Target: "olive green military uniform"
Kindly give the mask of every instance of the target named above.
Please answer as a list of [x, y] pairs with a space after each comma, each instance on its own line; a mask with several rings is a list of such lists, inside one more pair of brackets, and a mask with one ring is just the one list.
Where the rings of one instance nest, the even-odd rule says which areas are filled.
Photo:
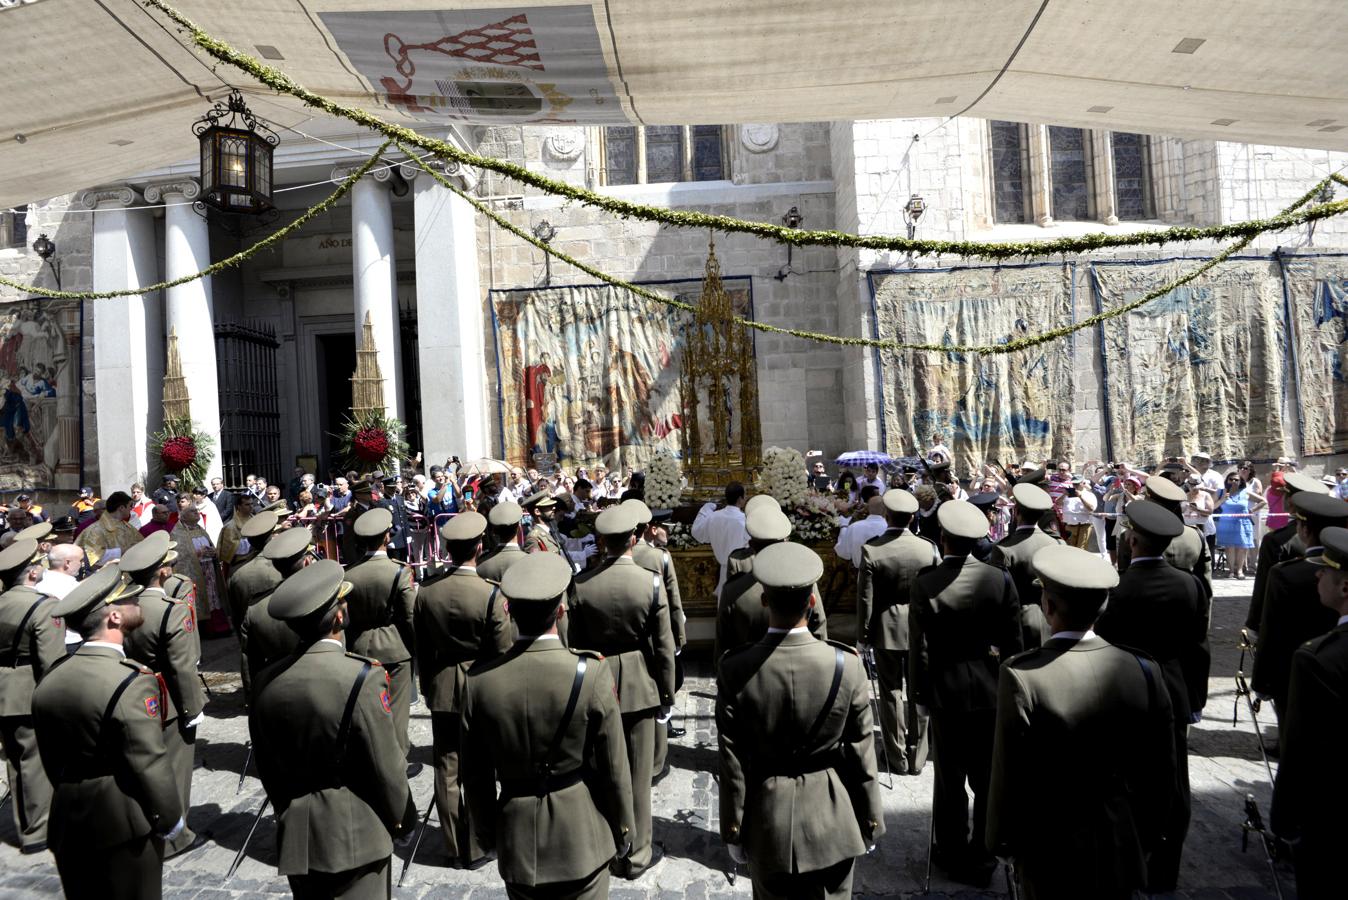
[[1282, 750], [1269, 821], [1274, 834], [1293, 842], [1298, 897], [1308, 900], [1340, 897], [1343, 889], [1343, 850], [1348, 844], [1348, 820], [1342, 813], [1348, 806], [1348, 785], [1343, 776], [1343, 750], [1348, 744], [1348, 623], [1341, 622], [1329, 632], [1301, 646], [1293, 655], [1287, 711], [1281, 724]]
[[727, 583], [737, 575], [752, 572], [754, 551], [747, 547], [742, 547], [731, 552], [727, 559], [726, 568], [726, 579]]
[[[718, 660], [727, 651], [743, 645], [757, 642], [766, 634], [768, 626], [768, 612], [762, 601], [762, 585], [754, 578], [751, 559], [741, 563], [749, 568], [726, 582], [719, 597], [714, 654]], [[816, 602], [807, 614], [811, 635], [823, 641], [828, 638], [827, 616], [816, 588]]]
[[227, 594], [232, 622], [236, 630], [249, 609], [254, 603], [268, 595], [281, 583], [282, 577], [271, 561], [259, 555], [254, 557], [236, 568], [231, 573], [227, 589]]
[[[450, 856], [470, 864], [484, 855], [466, 816], [466, 801], [460, 786], [460, 733], [462, 696], [470, 665], [506, 652], [511, 646], [510, 627], [497, 586], [481, 578], [473, 566], [459, 566], [424, 584], [416, 597], [414, 617], [420, 685], [431, 715], [436, 806]], [[515, 557], [525, 557], [516, 547]]]
[[[629, 757], [635, 824], [629, 874], [638, 874], [652, 863], [651, 789], [656, 719], [660, 707], [672, 707], [675, 690], [675, 650], [663, 580], [626, 555], [610, 559], [577, 577], [574, 597], [568, 613], [570, 645], [603, 653], [616, 685]], [[600, 518], [621, 512], [616, 506], [602, 513]]]
[[538, 522], [533, 525], [527, 534], [524, 545], [524, 549], [526, 553], [542, 552], [553, 553], [565, 556], [562, 548], [556, 537], [545, 523]]
[[[819, 640], [801, 628], [772, 630], [755, 643], [730, 650], [720, 659], [716, 710], [720, 763], [720, 831], [723, 839], [747, 855], [756, 898], [850, 898], [854, 859], [874, 845], [885, 830], [878, 788], [867, 676], [855, 651], [843, 644]], [[822, 561], [808, 548], [786, 543], [764, 548], [757, 565], [770, 558], [773, 577], [767, 588], [807, 589], [822, 572]]]
[[1286, 525], [1264, 535], [1259, 545], [1256, 572], [1253, 583], [1251, 600], [1244, 627], [1256, 632], [1261, 624], [1263, 607], [1271, 570], [1278, 564], [1304, 556], [1306, 551], [1305, 544], [1297, 534], [1297, 522], [1293, 520]]
[[1080, 898], [1130, 898], [1146, 884], [1145, 855], [1165, 826], [1168, 808], [1175, 800], [1175, 755], [1171, 703], [1156, 663], [1094, 637], [1084, 640], [1063, 637], [1008, 659], [1001, 671], [987, 817], [987, 847], [997, 855], [1014, 857], [1024, 896], [1033, 900], [1076, 900]]
[[[41, 761], [32, 711], [33, 690], [55, 664], [65, 658], [64, 629], [53, 619], [52, 610], [57, 602], [27, 585], [16, 585], [0, 595], [0, 749], [4, 750], [13, 819], [22, 850], [35, 853], [47, 847], [48, 818], [53, 790]], [[17, 540], [0, 555], [0, 559], [16, 579], [37, 552], [35, 540]]]
[[1315, 560], [1323, 554], [1323, 546], [1309, 547], [1302, 558], [1289, 560], [1275, 565], [1269, 573], [1250, 685], [1254, 692], [1272, 698], [1275, 711], [1280, 722], [1286, 713], [1293, 655], [1306, 642], [1326, 633], [1336, 626], [1337, 614], [1319, 602], [1316, 574], [1320, 567]]
[[[388, 680], [377, 661], [345, 652], [340, 640], [307, 638], [301, 651], [257, 674], [249, 724], [261, 781], [277, 812], [278, 870], [288, 877], [295, 898], [390, 898], [392, 837], [406, 832], [416, 820], [402, 752], [395, 734]], [[321, 618], [347, 591], [338, 563], [324, 559], [294, 573], [267, 601], [272, 617], [289, 625]]]
[[939, 551], [930, 541], [904, 529], [891, 527], [862, 546], [857, 599], [857, 643], [873, 647], [882, 738], [886, 743], [887, 758], [893, 771], [901, 774], [919, 772], [925, 764], [927, 756], [927, 720], [918, 715], [905, 688], [909, 648], [909, 604], [913, 583], [919, 572], [939, 560]]
[[[909, 608], [910, 688], [914, 702], [930, 709], [932, 745], [936, 761], [933, 813], [934, 840], [944, 869], [953, 873], [966, 867], [985, 868], [992, 862], [984, 844], [988, 780], [990, 775], [999, 661], [1021, 651], [1020, 604], [1009, 572], [970, 557], [948, 556], [916, 577]], [[987, 519], [966, 501], [946, 501], [937, 512], [941, 526], [948, 531], [961, 524], [956, 517], [962, 509], [970, 523], [979, 523], [982, 532], [964, 535], [972, 540], [987, 533]], [[966, 779], [974, 794], [973, 835], [969, 836]]]
[[[1182, 850], [1190, 819], [1190, 799], [1187, 752], [1187, 728], [1206, 703], [1210, 660], [1207, 632], [1210, 605], [1200, 580], [1191, 572], [1178, 569], [1164, 559], [1134, 559], [1114, 590], [1095, 630], [1113, 644], [1144, 652], [1157, 662], [1170, 697], [1174, 726], [1177, 796], [1163, 829], [1160, 844], [1153, 848], [1148, 859], [1148, 891], [1155, 892], [1175, 890]], [[1134, 528], [1157, 528], [1142, 516], [1156, 512], [1157, 505], [1148, 501], [1132, 501], [1125, 512]], [[1182, 534], [1191, 531], [1170, 514]]]
[[390, 678], [394, 726], [405, 755], [409, 747], [408, 725], [413, 683], [412, 679], [413, 613], [417, 590], [411, 567], [378, 551], [362, 562], [347, 569], [345, 578], [354, 586], [347, 600], [350, 616], [346, 640], [353, 653], [379, 660]]
[[478, 576], [486, 580], [498, 583], [510, 567], [523, 559], [526, 555], [518, 543], [508, 543], [499, 546], [479, 560], [476, 568]]
[[[204, 710], [205, 698], [203, 687], [197, 675], [200, 647], [193, 608], [185, 601], [169, 599], [160, 589], [146, 589], [140, 596], [140, 604], [146, 621], [143, 626], [127, 635], [125, 649], [128, 657], [142, 663], [164, 681], [166, 692], [162, 721], [164, 744], [177, 781], [180, 803], [184, 817], [189, 812], [197, 726], [188, 725]], [[169, 855], [190, 845], [195, 837], [188, 827], [166, 850]]]
[[1062, 540], [1047, 535], [1034, 524], [1018, 526], [1011, 534], [995, 545], [987, 562], [1008, 570], [1016, 587], [1019, 604], [1023, 646], [1028, 649], [1039, 646], [1050, 636], [1050, 630], [1041, 605], [1041, 589], [1035, 582], [1036, 578], [1031, 561], [1037, 552], [1047, 547], [1062, 545]]
[[[150, 669], [123, 656], [121, 648], [113, 643], [86, 642], [72, 655], [56, 664], [38, 685], [31, 702], [42, 762], [54, 788], [48, 836], [66, 897], [77, 900], [161, 897], [163, 836], [178, 826], [182, 817], [175, 775], [163, 742], [161, 715], [165, 699]], [[108, 567], [74, 588], [54, 609], [77, 627], [94, 604], [133, 596], [140, 588], [128, 585], [115, 567]]]
[[[1191, 573], [1198, 578], [1206, 597], [1212, 598], [1212, 562], [1207, 543], [1200, 526], [1185, 526], [1181, 534], [1170, 542], [1163, 556], [1171, 566]], [[1160, 476], [1150, 476], [1145, 484], [1148, 501], [1157, 503], [1176, 515], [1182, 517], [1180, 504], [1186, 499], [1183, 491], [1171, 481]], [[1121, 539], [1118, 543], [1118, 567], [1121, 574], [1127, 571], [1131, 561], [1132, 552], [1130, 542]]]
[[342, 520], [342, 533], [339, 545], [341, 557], [340, 562], [348, 568], [363, 561], [366, 555], [360, 544], [355, 531], [354, 524], [361, 515], [374, 508], [368, 484], [352, 488], [353, 498], [346, 508], [346, 513]]
[[[508, 653], [469, 670], [463, 704], [461, 773], [472, 825], [482, 846], [498, 853], [498, 869], [511, 898], [607, 898], [610, 863], [634, 833], [633, 796], [627, 746], [614, 681], [606, 661], [594, 652], [567, 649], [553, 636], [519, 641]], [[579, 663], [586, 664], [575, 706], [563, 733], [558, 732], [571, 696]]]
[[293, 630], [271, 613], [270, 600], [285, 581], [297, 574], [295, 567], [312, 548], [309, 531], [302, 529], [289, 529], [279, 533], [268, 541], [259, 561], [265, 561], [273, 567], [282, 581], [270, 590], [254, 596], [238, 629], [238, 635], [244, 658], [244, 681], [245, 695], [251, 701], [252, 693], [251, 680], [272, 663], [296, 652], [300, 647], [299, 639]]
[[[686, 619], [682, 606], [677, 576], [673, 562], [667, 551], [640, 540], [633, 549], [633, 559], [644, 568], [662, 577], [669, 604], [670, 624], [676, 652], [676, 676], [675, 681], [676, 693], [682, 683], [682, 664], [678, 658], [686, 644]], [[653, 768], [656, 775], [664, 771], [668, 758], [668, 747], [669, 731], [667, 726], [657, 723], [655, 730], [655, 744]]]

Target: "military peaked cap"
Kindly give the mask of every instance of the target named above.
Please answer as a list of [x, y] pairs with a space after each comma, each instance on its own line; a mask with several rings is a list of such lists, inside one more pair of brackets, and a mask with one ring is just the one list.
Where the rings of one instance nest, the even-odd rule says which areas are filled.
[[179, 556], [174, 548], [168, 532], [159, 531], [153, 533], [124, 553], [121, 558], [119, 564], [122, 571], [132, 577], [157, 569], [176, 560]]
[[320, 560], [298, 571], [281, 583], [269, 597], [267, 611], [273, 618], [283, 621], [295, 620], [313, 614], [325, 611], [351, 590], [351, 584], [343, 580], [343, 570], [340, 564], [331, 560]]
[[494, 527], [514, 526], [519, 524], [524, 514], [521, 505], [508, 501], [493, 506], [487, 517], [488, 523]]
[[1041, 549], [1032, 556], [1032, 565], [1041, 582], [1075, 590], [1106, 590], [1117, 586], [1119, 582], [1118, 572], [1110, 562], [1094, 553], [1066, 545], [1053, 545]]
[[902, 488], [891, 488], [885, 492], [882, 499], [887, 511], [898, 514], [913, 514], [918, 510], [919, 505], [914, 494], [909, 490]]
[[356, 520], [354, 524], [355, 533], [358, 537], [367, 538], [381, 536], [389, 531], [392, 526], [392, 514], [390, 510], [384, 507], [375, 507], [364, 512]]
[[52, 617], [81, 619], [96, 606], [106, 605], [138, 595], [144, 589], [128, 579], [116, 563], [103, 567], [78, 584], [62, 599], [57, 601], [51, 611]]
[[440, 531], [441, 539], [450, 542], [457, 542], [475, 540], [484, 534], [487, 526], [487, 518], [476, 512], [469, 511], [457, 514], [442, 525]]
[[502, 592], [511, 602], [518, 603], [540, 602], [545, 603], [558, 601], [570, 585], [573, 574], [571, 567], [562, 557], [556, 554], [535, 553], [526, 556], [507, 570], [502, 578], [500, 586]]
[[822, 577], [824, 569], [822, 560], [815, 551], [801, 544], [784, 541], [760, 550], [755, 558], [753, 575], [766, 589], [790, 590], [811, 587]]
[[1181, 518], [1160, 504], [1145, 500], [1134, 500], [1125, 507], [1125, 514], [1134, 529], [1154, 537], [1172, 540], [1183, 532], [1184, 524]]
[[960, 500], [950, 500], [941, 504], [937, 511], [938, 521], [943, 531], [956, 537], [969, 538], [984, 538], [988, 533], [990, 525], [985, 514], [969, 502]]

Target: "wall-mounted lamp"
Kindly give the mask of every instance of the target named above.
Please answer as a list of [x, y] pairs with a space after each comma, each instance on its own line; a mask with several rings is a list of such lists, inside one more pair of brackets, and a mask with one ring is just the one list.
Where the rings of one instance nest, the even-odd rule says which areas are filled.
[[907, 225], [907, 237], [911, 239], [915, 236], [916, 225], [927, 209], [927, 205], [921, 196], [917, 194], [913, 194], [903, 208], [905, 221]]
[[[557, 234], [557, 230], [548, 220], [540, 220], [531, 230], [534, 237], [544, 243], [550, 243]], [[542, 286], [547, 287], [551, 284], [551, 254], [545, 252], [544, 256], [545, 266], [545, 275]]]
[[51, 271], [57, 288], [61, 289], [60, 263], [54, 259], [58, 247], [45, 233], [41, 233], [31, 246], [34, 252], [44, 261]]
[[[796, 206], [792, 206], [782, 217], [782, 223], [786, 228], [799, 229], [804, 221], [803, 217]], [[787, 244], [788, 255], [786, 265], [780, 268], [774, 279], [780, 282], [785, 280], [791, 274], [803, 274], [793, 269], [792, 263], [793, 259], [793, 244]]]

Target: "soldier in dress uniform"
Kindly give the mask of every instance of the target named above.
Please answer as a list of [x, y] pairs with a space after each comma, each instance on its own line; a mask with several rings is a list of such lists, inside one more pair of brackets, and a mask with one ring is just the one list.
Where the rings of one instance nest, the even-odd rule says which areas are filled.
[[156, 900], [162, 895], [162, 841], [172, 842], [185, 826], [174, 772], [162, 740], [161, 711], [164, 699], [154, 674], [144, 665], [124, 657], [124, 639], [144, 622], [137, 601], [140, 590], [110, 564], [79, 584], [50, 610], [80, 634], [85, 643], [49, 671], [33, 694], [33, 716], [42, 763], [54, 787], [48, 836], [66, 897], [72, 900], [106, 900], [111, 897]]
[[[1167, 561], [1176, 568], [1190, 572], [1198, 578], [1207, 598], [1212, 598], [1212, 562], [1205, 539], [1200, 526], [1185, 526], [1179, 536], [1168, 544], [1164, 554]], [[1153, 475], [1145, 482], [1144, 499], [1155, 503], [1183, 520], [1182, 503], [1188, 498], [1183, 489], [1170, 478], [1160, 475]], [[1120, 541], [1118, 551], [1118, 567], [1121, 574], [1125, 573], [1131, 562], [1131, 545], [1126, 541]]]
[[[788, 538], [792, 529], [791, 522], [775, 503], [756, 505], [745, 513], [745, 529], [749, 536], [749, 556], [739, 560], [740, 572], [723, 585], [719, 599], [716, 629], [715, 658], [719, 660], [725, 651], [759, 640], [767, 632], [769, 615], [763, 600], [762, 584], [753, 575], [754, 560], [757, 553]], [[807, 610], [810, 630], [819, 639], [828, 639], [827, 618], [821, 599]]]
[[603, 653], [616, 682], [630, 766], [635, 822], [631, 853], [614, 874], [633, 879], [657, 863], [664, 853], [652, 845], [651, 791], [655, 727], [670, 719], [675, 691], [675, 661], [674, 644], [663, 578], [635, 563], [632, 555], [638, 518], [629, 507], [613, 506], [600, 513], [594, 523], [607, 559], [576, 578], [575, 595], [568, 613], [570, 645]]
[[566, 613], [562, 600], [572, 580], [572, 569], [559, 555], [535, 554], [509, 568], [500, 587], [519, 637], [507, 653], [469, 669], [462, 707], [461, 774], [472, 824], [481, 845], [498, 853], [498, 869], [511, 898], [607, 898], [611, 864], [629, 855], [635, 830], [631, 768], [613, 668], [633, 663], [606, 660], [594, 651], [568, 649], [557, 639], [556, 622]]
[[1144, 851], [1154, 846], [1174, 797], [1175, 749], [1170, 698], [1156, 662], [1109, 643], [1091, 630], [1110, 589], [1120, 582], [1114, 567], [1100, 555], [1068, 546], [1051, 545], [1037, 551], [1032, 561], [1043, 588], [1042, 603], [1052, 632], [1049, 640], [1006, 661], [1000, 670], [996, 732], [989, 792], [986, 844], [996, 855], [1012, 857], [1024, 896], [1046, 900], [1086, 898], [1129, 900], [1147, 883]]
[[[933, 803], [934, 862], [957, 880], [982, 887], [987, 885], [996, 863], [984, 845], [988, 785], [996, 711], [996, 687], [1001, 660], [1022, 650], [1018, 595], [1008, 571], [971, 558], [972, 547], [988, 532], [988, 519], [967, 501], [949, 500], [941, 504], [937, 514], [941, 531], [942, 562], [919, 573], [914, 583], [909, 608], [909, 688], [920, 715], [929, 710], [936, 769]], [[966, 779], [974, 794], [973, 835], [969, 836]]]
[[1011, 574], [1021, 606], [1020, 613], [1023, 648], [1038, 647], [1050, 634], [1040, 601], [1041, 589], [1037, 582], [1032, 560], [1039, 550], [1062, 543], [1060, 538], [1050, 535], [1038, 527], [1039, 521], [1053, 509], [1053, 500], [1046, 491], [1034, 484], [1018, 483], [1011, 488], [1015, 507], [1012, 531], [995, 548], [988, 560], [991, 564], [1008, 569]]
[[[239, 638], [245, 659], [244, 676], [245, 695], [250, 701], [253, 694], [251, 682], [263, 669], [297, 650], [300, 644], [293, 630], [271, 614], [268, 601], [280, 584], [274, 589], [255, 597], [239, 628]], [[309, 531], [305, 529], [288, 529], [271, 539], [262, 552], [262, 556], [273, 566], [282, 579], [281, 583], [317, 560]]]
[[266, 601], [270, 616], [293, 631], [298, 651], [257, 674], [249, 725], [262, 784], [277, 813], [278, 872], [287, 876], [294, 898], [390, 898], [392, 838], [408, 833], [417, 822], [402, 750], [396, 738], [388, 680], [378, 661], [345, 652], [343, 638], [348, 620], [346, 598], [350, 588], [338, 563], [322, 559], [287, 578]]
[[[753, 548], [752, 543], [748, 546], [742, 547], [731, 552], [727, 558], [726, 567], [726, 580], [727, 584], [735, 576], [752, 571], [752, 560], [757, 551]], [[781, 507], [774, 497], [768, 494], [757, 494], [747, 500], [744, 510], [746, 521], [751, 511], [763, 505], [776, 512], [782, 512]], [[715, 656], [719, 658], [719, 651]]]
[[[416, 597], [414, 619], [419, 677], [423, 695], [431, 714], [435, 779], [435, 800], [450, 857], [469, 869], [485, 861], [485, 854], [476, 840], [466, 814], [466, 802], [459, 781], [461, 701], [468, 670], [474, 664], [506, 652], [512, 644], [509, 624], [496, 583], [484, 579], [477, 565], [488, 520], [476, 512], [462, 512], [446, 522], [439, 531], [444, 545], [452, 563], [423, 584]], [[515, 505], [507, 502], [492, 509], [492, 516], [504, 506]], [[515, 557], [525, 559], [516, 544]]]
[[413, 690], [412, 649], [415, 644], [413, 629], [413, 612], [417, 590], [412, 567], [387, 555], [393, 520], [388, 509], [377, 507], [362, 514], [352, 525], [363, 560], [347, 569], [346, 580], [353, 586], [347, 601], [348, 614], [346, 638], [352, 652], [378, 660], [390, 679], [394, 725], [404, 754], [409, 750], [408, 723]]
[[52, 523], [48, 521], [40, 521], [21, 530], [15, 534], [15, 540], [31, 539], [37, 542], [38, 549], [37, 551], [41, 558], [38, 563], [45, 570], [48, 565], [47, 557], [53, 545], [52, 533], [54, 529]]
[[32, 711], [33, 690], [57, 662], [65, 657], [64, 628], [52, 618], [56, 601], [37, 591], [34, 586], [41, 572], [38, 542], [30, 537], [13, 541], [0, 555], [0, 579], [5, 589], [0, 596], [0, 747], [4, 753], [14, 822], [22, 853], [39, 853], [47, 848], [48, 817], [53, 789], [40, 761]]
[[281, 582], [281, 576], [262, 553], [267, 543], [282, 527], [275, 512], [266, 511], [251, 515], [241, 529], [241, 537], [248, 542], [250, 555], [248, 559], [232, 568], [227, 587], [227, 599], [232, 626], [237, 630], [249, 607], [258, 599], [273, 590]]
[[1124, 510], [1130, 526], [1126, 539], [1131, 545], [1131, 564], [1123, 574], [1096, 626], [1098, 634], [1113, 644], [1146, 653], [1158, 663], [1170, 696], [1173, 715], [1178, 794], [1158, 844], [1148, 858], [1146, 890], [1153, 894], [1176, 889], [1182, 849], [1190, 818], [1190, 799], [1187, 754], [1187, 727], [1200, 718], [1207, 696], [1210, 655], [1207, 637], [1209, 602], [1198, 575], [1172, 565], [1164, 554], [1168, 544], [1190, 531], [1175, 513], [1151, 501], [1134, 500]]
[[520, 541], [520, 523], [523, 517], [523, 510], [519, 504], [508, 501], [494, 505], [487, 517], [487, 523], [496, 547], [477, 560], [477, 574], [482, 578], [499, 583], [507, 569], [524, 558]]
[[557, 501], [545, 491], [533, 494], [524, 501], [523, 507], [529, 511], [533, 518], [534, 522], [525, 539], [524, 550], [529, 553], [538, 552], [555, 553], [570, 561], [561, 542], [561, 538], [556, 527], [555, 517]]
[[1333, 629], [1337, 618], [1333, 610], [1320, 603], [1315, 586], [1320, 567], [1313, 559], [1325, 552], [1320, 539], [1323, 528], [1348, 526], [1348, 502], [1323, 494], [1299, 491], [1292, 499], [1290, 505], [1297, 531], [1297, 539], [1304, 548], [1304, 556], [1278, 563], [1269, 571], [1250, 686], [1257, 695], [1271, 698], [1279, 721], [1285, 715], [1293, 654], [1304, 643]]
[[[968, 501], [982, 512], [989, 521], [990, 528], [996, 521], [996, 504], [1000, 495], [996, 492], [987, 491], [969, 496]], [[996, 545], [989, 536], [983, 536], [975, 545], [972, 555], [977, 561], [988, 562]]]
[[1330, 631], [1308, 642], [1294, 652], [1286, 714], [1281, 723], [1282, 751], [1274, 790], [1270, 821], [1273, 832], [1292, 843], [1298, 896], [1304, 900], [1340, 897], [1343, 889], [1342, 856], [1348, 841], [1348, 820], [1342, 813], [1348, 806], [1348, 783], [1343, 776], [1343, 748], [1348, 745], [1348, 530], [1331, 526], [1319, 534], [1325, 552], [1310, 558], [1310, 564], [1318, 567], [1317, 594], [1321, 602], [1336, 615], [1337, 623]]
[[364, 561], [365, 550], [354, 529], [354, 523], [366, 512], [376, 507], [373, 497], [373, 487], [367, 478], [361, 478], [351, 482], [351, 491], [352, 498], [345, 510], [342, 520], [342, 532], [339, 548], [341, 556], [340, 562], [348, 568]]
[[[120, 561], [120, 571], [142, 590], [138, 599], [145, 626], [127, 634], [124, 644], [125, 655], [150, 669], [163, 684], [166, 692], [160, 715], [165, 747], [177, 781], [180, 805], [185, 820], [190, 818], [192, 777], [197, 727], [204, 718], [205, 695], [196, 671], [201, 654], [200, 637], [196, 627], [195, 606], [189, 601], [175, 600], [165, 593], [163, 584], [178, 554], [171, 546], [168, 532], [154, 532], [126, 553]], [[188, 825], [165, 849], [166, 859], [204, 844]]]
[[908, 530], [918, 506], [912, 492], [894, 487], [882, 496], [888, 528], [862, 546], [857, 599], [857, 648], [863, 655], [871, 649], [876, 671], [881, 732], [890, 766], [896, 774], [917, 774], [924, 767], [927, 756], [927, 722], [912, 709], [910, 691], [905, 691], [909, 646], [909, 604], [913, 582], [920, 571], [940, 561], [940, 554], [934, 544]]
[[814, 586], [823, 573], [823, 563], [815, 552], [800, 544], [784, 542], [760, 550], [753, 573], [763, 586], [770, 617], [769, 631], [755, 643], [730, 650], [720, 658], [716, 709], [720, 760], [720, 831], [736, 863], [748, 862], [756, 898], [850, 898], [855, 858], [873, 848], [885, 829], [879, 792], [867, 677], [855, 651], [845, 644], [812, 638], [807, 627], [807, 607], [818, 602]]
[[[650, 508], [640, 499], [631, 498], [622, 502], [637, 515], [636, 544], [633, 548], [633, 559], [641, 566], [662, 577], [668, 601], [671, 629], [675, 646], [675, 693], [681, 689], [683, 682], [682, 650], [686, 644], [686, 617], [683, 611], [676, 572], [672, 559], [666, 550], [655, 546], [647, 541], [648, 529], [653, 517]], [[668, 772], [668, 740], [672, 736], [682, 736], [682, 729], [675, 735], [672, 718], [663, 725], [656, 725], [655, 736], [654, 781], [660, 781]]]
[[[1250, 604], [1245, 623], [1247, 629], [1256, 633], [1262, 623], [1262, 613], [1270, 571], [1279, 563], [1304, 556], [1307, 548], [1298, 535], [1298, 523], [1294, 517], [1287, 524], [1264, 535], [1259, 545], [1256, 573], [1253, 584]], [[1302, 473], [1291, 473], [1284, 476], [1285, 503], [1290, 507], [1297, 494], [1303, 492], [1312, 494], [1329, 495], [1329, 488], [1321, 482]]]

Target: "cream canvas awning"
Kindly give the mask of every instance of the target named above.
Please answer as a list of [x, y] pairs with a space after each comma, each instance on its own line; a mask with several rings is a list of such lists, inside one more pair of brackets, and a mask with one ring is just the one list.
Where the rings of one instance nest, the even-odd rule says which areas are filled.
[[[402, 123], [718, 124], [966, 115], [1244, 142], [1348, 150], [1348, 56], [1340, 44], [1348, 26], [1348, 1], [1286, 0], [1278, 5], [1191, 0], [870, 0], [829, 4], [796, 0], [606, 0], [490, 6], [480, 0], [177, 0], [176, 7], [214, 36], [270, 63], [313, 91]], [[163, 13], [133, 0], [0, 0], [0, 54], [7, 66], [0, 106], [0, 206], [42, 199], [195, 157], [191, 122], [235, 86], [244, 89], [255, 112], [284, 126], [297, 125], [314, 113], [201, 53]]]

